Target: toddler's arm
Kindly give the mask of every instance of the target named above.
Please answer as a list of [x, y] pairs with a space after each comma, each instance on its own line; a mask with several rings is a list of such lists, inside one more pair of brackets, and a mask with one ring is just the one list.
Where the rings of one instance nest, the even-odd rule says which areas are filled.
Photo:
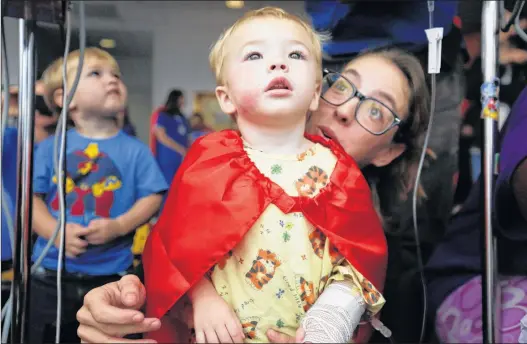
[[35, 232], [40, 236], [49, 241], [55, 230], [57, 225], [57, 221], [50, 213], [44, 201], [37, 195], [33, 195], [33, 217], [32, 226]]
[[120, 235], [125, 235], [139, 227], [149, 221], [151, 217], [155, 215], [159, 209], [161, 205], [163, 196], [159, 194], [151, 194], [136, 201], [135, 203], [129, 211], [123, 214], [116, 219], [119, 223], [121, 228], [123, 231]]
[[304, 343], [349, 343], [366, 309], [366, 305], [360, 291], [351, 280], [346, 279], [342, 281], [336, 281], [328, 285], [315, 303], [306, 314], [302, 324], [305, 331]]
[[384, 305], [385, 301], [381, 293], [357, 270], [343, 257], [335, 259], [336, 263], [325, 287], [321, 286], [321, 293], [314, 305], [306, 313], [304, 329], [306, 333], [305, 342], [331, 342], [335, 343], [350, 342], [360, 322], [365, 319], [371, 322], [371, 325], [385, 336], [389, 337], [391, 333], [375, 316]]
[[211, 281], [206, 276], [189, 290], [188, 296], [192, 305], [193, 313], [193, 323], [196, 335], [196, 341], [199, 343], [238, 343], [243, 342], [245, 336], [240, 322], [236, 314], [230, 305], [218, 294]]

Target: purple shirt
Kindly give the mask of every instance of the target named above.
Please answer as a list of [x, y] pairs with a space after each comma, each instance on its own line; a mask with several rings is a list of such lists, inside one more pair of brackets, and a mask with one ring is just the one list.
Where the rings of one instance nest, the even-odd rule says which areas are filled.
[[527, 241], [527, 223], [521, 214], [512, 191], [511, 179], [515, 171], [520, 164], [527, 156], [527, 88], [525, 88], [513, 106], [507, 126], [506, 134], [503, 139], [500, 155], [499, 168], [499, 174], [496, 185], [495, 194], [495, 208], [498, 225], [501, 234], [509, 239]]
[[[501, 144], [499, 167], [499, 174], [496, 180], [494, 215], [496, 220], [495, 229], [498, 239], [498, 269], [501, 274], [510, 275], [527, 275], [527, 251], [525, 243], [527, 239], [527, 223], [520, 213], [510, 185], [511, 177], [518, 166], [527, 156], [527, 88], [525, 88], [516, 101], [508, 118], [504, 135]], [[481, 189], [481, 177], [474, 185], [460, 213], [453, 217], [442, 241], [438, 246], [428, 262], [426, 267], [431, 316], [435, 314], [436, 310], [450, 293], [460, 286], [481, 273], [481, 232], [484, 227], [483, 222]]]

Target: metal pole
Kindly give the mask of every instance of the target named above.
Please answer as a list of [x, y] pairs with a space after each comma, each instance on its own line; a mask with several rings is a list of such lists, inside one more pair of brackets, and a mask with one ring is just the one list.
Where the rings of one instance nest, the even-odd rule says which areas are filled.
[[482, 167], [484, 203], [484, 228], [483, 237], [484, 241], [482, 291], [483, 307], [482, 311], [484, 343], [494, 343], [499, 342], [499, 311], [500, 297], [497, 274], [497, 262], [492, 224], [493, 184], [495, 169], [495, 136], [497, 129], [499, 110], [499, 79], [497, 73], [499, 66], [499, 52], [500, 6], [499, 1], [484, 1], [482, 15], [482, 47], [481, 51], [482, 61], [483, 83], [481, 87], [482, 111], [481, 116], [483, 120], [483, 152]]
[[[19, 19], [20, 53], [19, 102], [17, 168], [17, 191], [15, 237], [13, 261], [14, 271], [13, 286], [13, 302], [11, 332], [11, 343], [22, 343], [27, 342], [27, 335], [29, 316], [29, 275], [31, 260], [32, 191], [33, 159], [35, 97], [35, 38], [34, 31], [36, 23], [30, 19], [30, 7], [26, 7], [26, 20]], [[27, 2], [25, 6], [31, 6]]]

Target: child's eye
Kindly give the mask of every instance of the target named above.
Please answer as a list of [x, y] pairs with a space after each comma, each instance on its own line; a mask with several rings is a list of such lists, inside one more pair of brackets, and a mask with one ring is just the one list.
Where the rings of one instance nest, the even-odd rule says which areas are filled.
[[87, 75], [92, 76], [100, 76], [100, 72], [98, 70], [94, 70], [92, 71]]
[[262, 58], [262, 54], [261, 54], [257, 52], [252, 52], [248, 54], [247, 54], [245, 58], [245, 60], [254, 60]]
[[305, 59], [305, 58], [304, 54], [298, 51], [296, 51], [289, 54], [290, 59], [291, 58], [296, 59]]

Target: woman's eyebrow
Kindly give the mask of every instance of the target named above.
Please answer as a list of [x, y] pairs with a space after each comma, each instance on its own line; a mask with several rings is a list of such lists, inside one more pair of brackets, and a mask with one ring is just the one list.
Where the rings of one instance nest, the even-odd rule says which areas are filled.
[[[396, 109], [396, 104], [395, 99], [392, 95], [382, 90], [376, 90], [371, 94], [369, 96], [375, 95], [379, 97], [379, 98], [383, 98], [389, 104], [392, 109]], [[346, 74], [352, 76], [360, 83], [361, 77], [360, 73], [356, 70], [352, 68], [347, 68], [349, 69], [344, 70], [343, 74]]]
[[354, 69], [353, 68], [349, 68], [345, 70], [344, 70], [342, 74], [347, 74], [353, 76], [359, 81], [360, 81], [361, 77], [360, 73]]

